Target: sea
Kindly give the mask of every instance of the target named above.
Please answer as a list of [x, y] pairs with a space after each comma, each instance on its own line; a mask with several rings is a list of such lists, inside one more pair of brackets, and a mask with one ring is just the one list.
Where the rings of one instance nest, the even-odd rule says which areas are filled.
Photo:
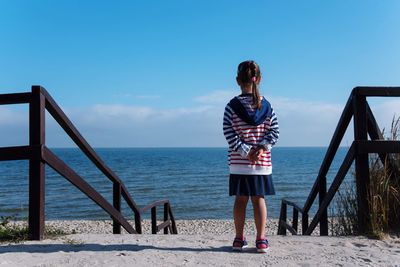
[[[137, 205], [144, 206], [156, 200], [169, 199], [176, 219], [231, 219], [234, 197], [230, 197], [228, 193], [228, 183], [229, 179], [226, 148], [96, 148], [95, 150], [109, 168], [113, 170], [124, 183]], [[265, 197], [269, 218], [278, 218], [282, 198], [288, 198], [303, 206], [316, 178], [327, 149], [326, 147], [277, 147], [272, 150], [273, 176], [276, 195]], [[46, 165], [45, 190], [45, 214], [46, 220], [71, 220], [79, 219], [86, 220], [107, 219], [111, 217], [83, 193]], [[28, 215], [28, 161], [1, 161], [0, 166], [0, 217], [10, 216], [16, 219], [26, 219]], [[78, 148], [52, 148], [51, 150], [70, 166], [93, 187], [112, 203], [113, 183], [101, 173], [87, 157]], [[343, 160], [348, 148], [340, 147], [336, 155], [327, 177], [328, 187], [336, 174]], [[133, 213], [122, 200], [122, 212], [128, 219], [133, 219]], [[251, 202], [248, 203], [248, 218], [253, 216]], [[351, 183], [352, 178], [351, 170], [345, 180]], [[146, 214], [143, 218], [149, 218], [151, 214]], [[316, 209], [317, 203], [312, 208]]]

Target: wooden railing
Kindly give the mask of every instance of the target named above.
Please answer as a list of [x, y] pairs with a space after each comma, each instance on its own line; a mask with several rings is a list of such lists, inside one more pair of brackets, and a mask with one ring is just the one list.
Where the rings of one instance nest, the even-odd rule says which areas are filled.
[[[0, 148], [0, 161], [9, 160], [29, 160], [29, 214], [28, 223], [30, 239], [41, 240], [43, 236], [45, 218], [44, 214], [45, 206], [45, 163], [79, 189], [110, 215], [113, 220], [113, 234], [121, 234], [121, 226], [129, 233], [133, 234], [142, 233], [142, 214], [151, 209], [152, 233], [155, 234], [162, 229], [166, 235], [169, 231], [173, 234], [178, 233], [169, 200], [160, 200], [144, 207], [139, 208], [120, 179], [101, 159], [86, 141], [68, 118], [46, 90], [40, 86], [32, 86], [32, 91], [27, 93], [0, 94], [0, 105], [29, 103], [29, 146], [4, 147]], [[113, 184], [113, 203], [111, 204], [79, 175], [58, 157], [45, 145], [45, 110], [47, 110], [81, 150], [94, 164]], [[135, 223], [134, 228], [121, 213], [121, 195], [133, 212]], [[156, 209], [161, 204], [164, 208], [164, 218], [161, 224], [157, 226]]]
[[[320, 229], [320, 235], [328, 235], [328, 218], [327, 209], [354, 161], [355, 161], [355, 171], [357, 192], [358, 218], [358, 230], [360, 234], [366, 233], [369, 222], [369, 216], [370, 212], [367, 200], [367, 189], [369, 185], [369, 153], [377, 153], [386, 166], [391, 166], [390, 159], [385, 155], [389, 153], [400, 153], [400, 141], [389, 141], [384, 139], [372, 112], [366, 99], [368, 97], [396, 97], [400, 96], [400, 87], [356, 87], [352, 91], [341, 116], [328, 148], [316, 179], [309, 195], [303, 207], [287, 199], [282, 199], [278, 231], [278, 235], [286, 235], [287, 230], [293, 234], [297, 234], [298, 226], [299, 212], [301, 214], [302, 234], [306, 235], [310, 235], [319, 223]], [[354, 122], [354, 139], [332, 183], [327, 192], [327, 174], [341, 142], [352, 118]], [[316, 199], [318, 194], [319, 207], [310, 224], [309, 223], [309, 212]], [[288, 205], [293, 208], [292, 224], [288, 223], [287, 219]], [[370, 140], [367, 139], [369, 134]]]

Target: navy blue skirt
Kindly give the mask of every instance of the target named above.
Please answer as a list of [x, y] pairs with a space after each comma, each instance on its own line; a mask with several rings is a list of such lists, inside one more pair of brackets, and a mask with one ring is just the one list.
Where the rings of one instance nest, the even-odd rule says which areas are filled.
[[239, 196], [258, 196], [271, 195], [275, 195], [274, 184], [273, 186], [272, 175], [246, 175], [230, 174], [229, 185], [229, 195], [232, 196], [234, 195]]

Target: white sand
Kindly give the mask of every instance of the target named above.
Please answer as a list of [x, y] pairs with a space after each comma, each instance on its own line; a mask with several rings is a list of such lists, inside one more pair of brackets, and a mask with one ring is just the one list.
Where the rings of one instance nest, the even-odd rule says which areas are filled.
[[248, 232], [249, 249], [244, 252], [238, 253], [231, 252], [231, 244], [233, 236], [232, 221], [216, 221], [200, 220], [198, 221], [178, 221], [178, 228], [181, 234], [175, 235], [133, 235], [125, 234], [119, 235], [107, 234], [102, 232], [111, 232], [111, 222], [86, 221], [48, 222], [47, 226], [51, 224], [74, 230], [80, 233], [39, 241], [28, 241], [16, 244], [0, 244], [0, 266], [150, 266], [286, 266], [400, 266], [400, 238], [389, 238], [383, 241], [369, 239], [362, 237], [330, 237], [308, 236], [285, 236], [269, 235], [271, 249], [265, 254], [255, 253], [254, 244], [254, 236]]

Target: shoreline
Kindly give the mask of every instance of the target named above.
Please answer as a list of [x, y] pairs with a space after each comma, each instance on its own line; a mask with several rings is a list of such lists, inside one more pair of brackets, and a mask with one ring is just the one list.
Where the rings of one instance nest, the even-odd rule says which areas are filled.
[[[49, 230], [54, 230], [57, 232], [63, 233], [63, 235], [84, 234], [113, 234], [113, 222], [111, 219], [105, 220], [79, 220], [45, 220], [45, 228]], [[219, 235], [235, 235], [235, 231], [233, 219], [194, 219], [192, 220], [176, 220], [176, 226], [178, 231], [178, 235], [200, 235], [205, 233]], [[278, 219], [267, 219], [266, 229], [265, 230], [266, 236], [278, 236]], [[335, 229], [337, 224], [331, 216], [328, 220], [328, 237], [356, 237], [352, 235], [337, 235]], [[256, 228], [254, 219], [246, 219], [244, 230], [246, 236], [256, 236]], [[142, 234], [144, 235], [151, 234], [151, 223], [150, 219], [142, 219]], [[28, 221], [12, 220], [7, 223], [11, 226], [22, 226], [27, 227]], [[400, 233], [396, 232], [392, 232], [384, 236], [383, 240], [388, 239], [400, 239]], [[310, 236], [320, 236], [320, 230], [318, 224]], [[299, 221], [297, 235], [302, 236], [302, 228], [301, 221]], [[121, 234], [129, 234], [125, 229], [121, 226]], [[127, 220], [132, 226], [136, 225], [134, 220]], [[286, 236], [293, 236], [287, 229]], [[158, 220], [156, 224], [160, 224], [164, 221]], [[292, 221], [290, 218], [287, 222], [291, 225]], [[162, 230], [157, 233], [162, 235]]]
[[[19, 243], [0, 243], [0, 266], [142, 266], [239, 266], [387, 266], [400, 266], [400, 238], [390, 238], [383, 240], [375, 240], [360, 236], [343, 236], [339, 237], [314, 235], [310, 236], [292, 235], [282, 236], [276, 235], [277, 225], [277, 220], [269, 219], [267, 225], [267, 234], [270, 244], [270, 250], [264, 254], [257, 253], [255, 248], [254, 221], [248, 220], [246, 226], [246, 234], [249, 244], [249, 248], [239, 253], [232, 252], [231, 248], [234, 232], [232, 220], [177, 220], [178, 235], [150, 234], [150, 221], [143, 220], [143, 234], [139, 235], [124, 234], [112, 234], [112, 220], [105, 220], [45, 221], [48, 228], [61, 229], [70, 234], [47, 238], [41, 241], [23, 241]], [[27, 223], [19, 221], [9, 223], [20, 225]]]
[[[178, 234], [187, 235], [200, 235], [205, 233], [216, 234], [220, 235], [225, 234], [234, 235], [235, 233], [233, 219], [196, 219], [192, 220], [176, 220]], [[60, 230], [67, 234], [112, 234], [113, 226], [113, 220], [45, 220], [45, 228]], [[267, 219], [266, 230], [266, 235], [269, 236], [277, 235], [278, 227], [278, 219]], [[248, 235], [255, 235], [256, 231], [254, 219], [246, 219], [245, 226], [245, 233]], [[142, 221], [142, 234], [151, 234], [151, 220], [146, 219]], [[11, 224], [27, 226], [27, 221], [10, 221]], [[317, 227], [312, 235], [319, 235], [319, 228]], [[135, 225], [134, 220], [127, 220], [131, 225]], [[128, 234], [121, 226], [122, 234]], [[301, 233], [301, 225], [300, 223], [298, 232]], [[289, 231], [287, 235], [291, 235]], [[160, 224], [161, 220], [157, 223]]]

